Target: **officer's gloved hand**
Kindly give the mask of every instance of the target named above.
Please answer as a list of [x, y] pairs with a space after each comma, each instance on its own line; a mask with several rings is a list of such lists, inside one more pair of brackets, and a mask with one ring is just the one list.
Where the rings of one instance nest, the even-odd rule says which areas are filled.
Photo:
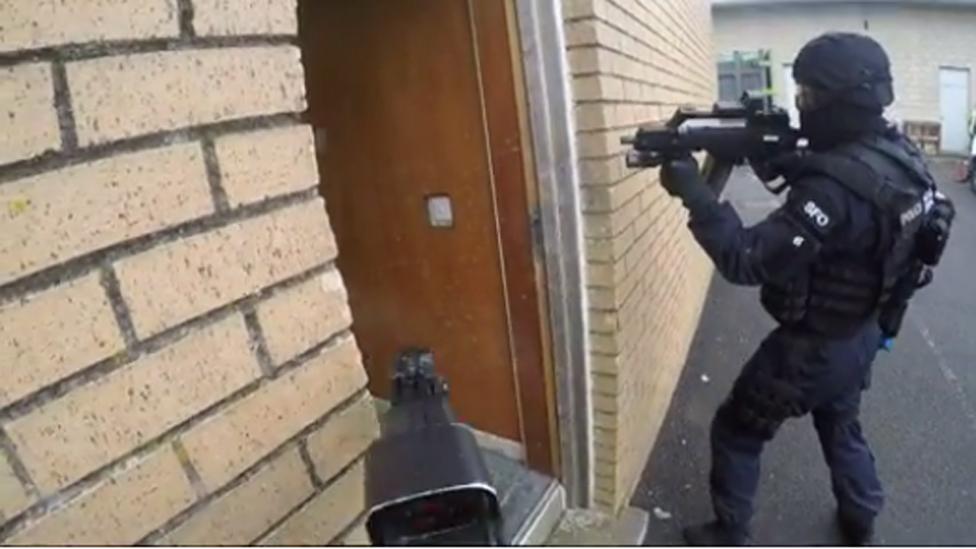
[[716, 200], [715, 194], [706, 184], [700, 173], [697, 161], [692, 156], [688, 156], [669, 160], [662, 165], [660, 176], [661, 184], [670, 195], [681, 199], [686, 208], [690, 210], [704, 206]]
[[802, 156], [795, 152], [769, 157], [754, 157], [748, 158], [750, 166], [757, 177], [762, 181], [767, 183], [780, 177], [789, 178], [794, 171], [801, 165]]

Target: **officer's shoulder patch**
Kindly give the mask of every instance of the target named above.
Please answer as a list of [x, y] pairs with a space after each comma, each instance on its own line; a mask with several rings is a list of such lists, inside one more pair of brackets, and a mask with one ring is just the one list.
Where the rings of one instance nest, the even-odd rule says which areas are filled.
[[815, 200], [811, 199], [806, 199], [803, 204], [803, 212], [810, 221], [816, 224], [817, 227], [824, 228], [828, 227], [831, 222], [831, 218]]
[[794, 218], [820, 237], [827, 236], [843, 219], [843, 200], [835, 195], [840, 189], [808, 184], [792, 189], [787, 199], [787, 209]]

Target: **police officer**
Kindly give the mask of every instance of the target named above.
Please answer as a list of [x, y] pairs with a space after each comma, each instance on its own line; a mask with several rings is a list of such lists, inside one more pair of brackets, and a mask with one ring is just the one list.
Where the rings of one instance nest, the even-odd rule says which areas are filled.
[[670, 195], [680, 197], [690, 214], [689, 229], [726, 279], [740, 285], [761, 286], [761, 304], [779, 322], [743, 368], [730, 393], [715, 414], [710, 430], [711, 462], [710, 484], [715, 520], [684, 530], [685, 539], [692, 545], [735, 545], [747, 543], [763, 448], [785, 419], [812, 414], [825, 459], [830, 469], [840, 528], [848, 544], [864, 544], [872, 538], [874, 519], [883, 507], [884, 497], [872, 454], [858, 420], [861, 392], [868, 387], [871, 365], [883, 340], [878, 318], [898, 277], [903, 275], [911, 258], [911, 244], [920, 218], [929, 208], [936, 188], [917, 150], [883, 119], [883, 111], [894, 99], [888, 56], [877, 42], [863, 35], [832, 33], [814, 39], [802, 48], [793, 65], [802, 135], [808, 139], [810, 152], [781, 163], [779, 172], [791, 186], [784, 204], [759, 224], [746, 229], [730, 204], [721, 202], [703, 182], [693, 158], [672, 159], [662, 167], [661, 182]]

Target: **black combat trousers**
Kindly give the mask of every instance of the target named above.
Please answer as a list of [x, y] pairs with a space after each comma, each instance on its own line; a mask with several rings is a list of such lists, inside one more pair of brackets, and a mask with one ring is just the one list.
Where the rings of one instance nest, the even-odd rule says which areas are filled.
[[710, 477], [712, 500], [717, 519], [731, 529], [748, 533], [760, 472], [760, 456], [766, 442], [772, 439], [784, 419], [811, 414], [831, 476], [833, 490], [840, 512], [855, 520], [871, 522], [883, 506], [884, 495], [875, 467], [874, 458], [864, 437], [858, 417], [862, 392], [869, 386], [871, 366], [879, 347], [882, 335], [874, 322], [851, 338], [842, 340], [828, 340], [802, 331], [778, 328], [767, 337], [743, 368], [729, 396], [716, 412], [711, 428], [712, 467]]

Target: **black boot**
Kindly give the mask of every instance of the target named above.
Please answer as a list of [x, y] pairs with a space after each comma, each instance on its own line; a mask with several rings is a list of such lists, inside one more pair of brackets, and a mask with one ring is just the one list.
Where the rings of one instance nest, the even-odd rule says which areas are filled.
[[693, 546], [744, 546], [749, 544], [749, 538], [747, 533], [741, 529], [732, 528], [719, 521], [712, 521], [712, 522], [686, 527], [683, 531], [683, 536], [688, 545]]
[[873, 519], [869, 518], [859, 518], [839, 511], [837, 516], [839, 527], [845, 543], [851, 546], [863, 546], [868, 545], [872, 542], [874, 534], [874, 528]]

